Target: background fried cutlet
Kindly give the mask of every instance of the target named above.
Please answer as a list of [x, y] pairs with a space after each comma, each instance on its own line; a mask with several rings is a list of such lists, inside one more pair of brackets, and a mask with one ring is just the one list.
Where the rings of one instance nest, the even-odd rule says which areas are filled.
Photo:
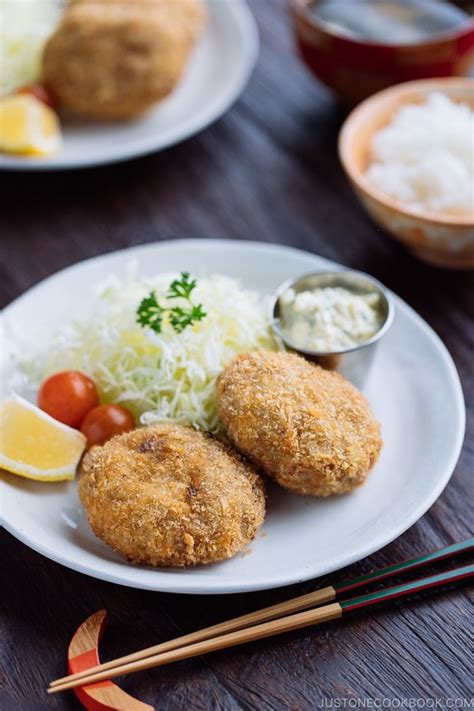
[[122, 119], [137, 116], [171, 93], [182, 76], [192, 49], [205, 21], [205, 9], [202, 0], [134, 0], [127, 2], [112, 0], [77, 0], [66, 11], [56, 31], [46, 44], [43, 56], [43, 81], [63, 105], [81, 114], [100, 119]]

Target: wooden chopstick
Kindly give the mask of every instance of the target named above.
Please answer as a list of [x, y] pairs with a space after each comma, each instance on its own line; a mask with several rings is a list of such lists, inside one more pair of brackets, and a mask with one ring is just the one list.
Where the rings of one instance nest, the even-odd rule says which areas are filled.
[[443, 586], [474, 577], [474, 564], [445, 572], [344, 601], [334, 603], [267, 622], [199, 642], [100, 672], [90, 673], [84, 678], [72, 680], [68, 678], [62, 683], [48, 689], [48, 693], [63, 691], [79, 686], [85, 686], [121, 675], [143, 670], [215, 651], [327, 621], [340, 617], [345, 613], [390, 600], [398, 599], [414, 593]]
[[337, 596], [371, 583], [376, 582], [450, 558], [474, 550], [474, 537], [446, 547], [352, 579], [338, 583], [290, 600], [209, 627], [116, 659], [78, 673], [60, 678], [52, 682], [49, 686], [54, 687], [70, 681], [82, 679], [96, 673], [137, 661], [224, 634], [232, 632], [308, 609], [335, 600]]
[[465, 540], [445, 547], [401, 562], [372, 572], [353, 579], [334, 584], [334, 587], [338, 596], [360, 587], [364, 586], [369, 583], [377, 582], [415, 570], [461, 555], [474, 552], [474, 536]]

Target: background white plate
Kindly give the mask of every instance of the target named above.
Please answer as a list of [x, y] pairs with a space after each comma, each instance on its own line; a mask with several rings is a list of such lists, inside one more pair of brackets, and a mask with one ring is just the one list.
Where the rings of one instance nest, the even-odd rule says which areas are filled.
[[64, 146], [58, 154], [48, 159], [17, 158], [0, 154], [0, 168], [19, 170], [69, 169], [105, 164], [135, 157], [163, 149], [191, 136], [204, 128], [226, 111], [242, 91], [248, 79], [257, 57], [258, 49], [258, 35], [255, 21], [244, 0], [207, 0], [209, 11], [209, 20], [205, 31], [188, 66], [185, 76], [173, 94], [143, 117], [129, 122], [96, 122], [74, 117], [65, 119], [63, 124]]
[[[4, 526], [17, 538], [49, 558], [94, 577], [139, 588], [186, 593], [224, 593], [271, 588], [319, 576], [361, 559], [395, 539], [427, 511], [447, 484], [459, 455], [464, 434], [465, 412], [459, 378], [449, 354], [432, 329], [409, 307], [395, 296], [396, 312], [393, 327], [381, 342], [366, 393], [382, 425], [385, 444], [380, 459], [365, 485], [351, 495], [323, 500], [292, 495], [275, 486], [269, 486], [268, 513], [264, 527], [250, 546], [250, 552], [219, 564], [185, 570], [161, 570], [132, 566], [94, 537], [76, 498], [75, 483], [43, 484], [2, 473], [0, 497]], [[23, 342], [23, 348], [46, 336], [84, 307], [85, 285], [91, 285], [113, 273], [123, 275], [131, 261], [135, 259], [142, 274], [187, 269], [198, 275], [221, 273], [240, 278], [245, 286], [269, 293], [285, 280], [313, 270], [337, 267], [333, 263], [303, 251], [261, 243], [212, 240], [179, 240], [134, 248], [92, 259], [65, 270], [37, 285], [3, 311], [5, 355], [9, 344]]]

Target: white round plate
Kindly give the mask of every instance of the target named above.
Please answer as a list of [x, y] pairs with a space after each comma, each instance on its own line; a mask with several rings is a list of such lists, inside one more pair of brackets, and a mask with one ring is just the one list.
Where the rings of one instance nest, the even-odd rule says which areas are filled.
[[19, 170], [72, 169], [111, 163], [140, 156], [166, 148], [195, 134], [210, 124], [225, 112], [241, 93], [250, 75], [258, 55], [258, 34], [255, 21], [244, 0], [207, 0], [209, 15], [207, 27], [196, 48], [183, 79], [170, 97], [159, 104], [142, 118], [126, 122], [105, 122], [91, 121], [79, 118], [65, 118], [63, 126], [64, 144], [62, 150], [51, 158], [30, 158], [0, 155], [0, 168]]
[[[366, 393], [383, 428], [384, 451], [366, 484], [350, 495], [320, 500], [291, 494], [273, 485], [268, 487], [268, 514], [263, 528], [246, 552], [222, 563], [183, 570], [145, 568], [129, 564], [94, 536], [76, 497], [76, 483], [43, 484], [4, 473], [1, 477], [1, 508], [5, 528], [27, 545], [51, 559], [76, 570], [98, 578], [138, 588], [185, 593], [230, 593], [270, 588], [302, 581], [326, 574], [365, 557], [398, 537], [429, 509], [448, 482], [459, 455], [464, 435], [465, 413], [460, 381], [449, 353], [430, 327], [405, 303], [395, 296], [396, 312], [393, 326], [380, 344]], [[5, 352], [9, 344], [47, 342], [48, 335], [84, 308], [85, 285], [93, 285], [112, 274], [124, 275], [131, 262], [136, 262], [140, 273], [149, 275], [161, 272], [187, 270], [199, 276], [218, 272], [239, 278], [244, 286], [269, 294], [286, 279], [319, 269], [338, 268], [336, 264], [306, 252], [264, 243], [196, 239], [165, 242], [132, 248], [82, 262], [43, 281], [8, 306], [3, 312]]]

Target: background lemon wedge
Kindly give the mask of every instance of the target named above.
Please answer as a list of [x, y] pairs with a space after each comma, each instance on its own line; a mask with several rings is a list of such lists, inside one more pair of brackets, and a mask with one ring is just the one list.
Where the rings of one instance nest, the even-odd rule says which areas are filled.
[[27, 478], [45, 481], [60, 481], [74, 478], [77, 466], [86, 445], [86, 438], [80, 432], [61, 423], [19, 396], [14, 393], [0, 407], [0, 468]]
[[61, 132], [58, 117], [52, 109], [31, 95], [19, 94], [0, 99], [0, 150], [7, 152], [35, 156], [48, 156], [58, 151], [62, 144]]

